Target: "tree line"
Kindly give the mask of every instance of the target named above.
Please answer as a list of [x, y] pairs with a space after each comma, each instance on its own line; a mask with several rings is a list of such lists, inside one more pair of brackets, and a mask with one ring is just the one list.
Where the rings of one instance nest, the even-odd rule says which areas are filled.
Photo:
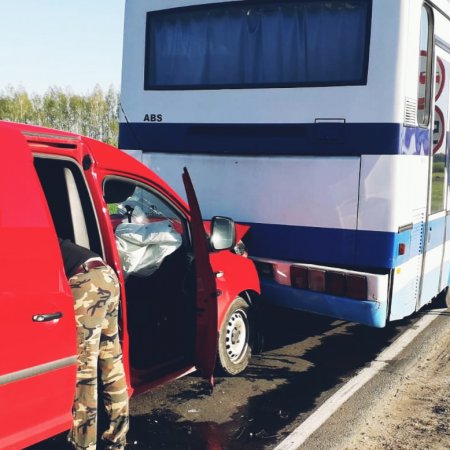
[[118, 138], [118, 124], [119, 94], [112, 86], [105, 92], [97, 85], [91, 92], [84, 95], [75, 94], [68, 89], [62, 89], [58, 87], [51, 87], [43, 94], [28, 94], [26, 90], [20, 87], [16, 88], [10, 86], [0, 92], [0, 120], [19, 122], [64, 130], [84, 135], [117, 146]]

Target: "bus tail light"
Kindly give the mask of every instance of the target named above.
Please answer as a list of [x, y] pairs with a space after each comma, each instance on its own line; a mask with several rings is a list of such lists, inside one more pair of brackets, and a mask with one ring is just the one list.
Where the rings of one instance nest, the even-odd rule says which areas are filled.
[[304, 289], [308, 289], [308, 269], [303, 267], [295, 266], [291, 266], [290, 274], [291, 280], [291, 285], [297, 288]]
[[317, 292], [324, 292], [326, 289], [326, 282], [325, 284], [326, 279], [325, 274], [326, 274], [325, 270], [309, 269], [308, 272], [308, 285], [310, 290]]
[[[342, 272], [328, 271], [321, 269], [299, 266], [290, 266], [290, 275], [291, 285], [296, 288], [320, 292], [324, 292], [336, 296], [347, 297], [360, 300], [366, 300], [368, 291], [367, 278], [366, 276]], [[273, 272], [273, 266], [269, 264], [270, 265]], [[262, 274], [258, 268], [259, 273]]]
[[260, 278], [267, 278], [274, 279], [274, 268], [273, 264], [268, 263], [259, 261], [254, 261], [256, 269]]
[[346, 277], [344, 273], [336, 272], [327, 272], [327, 292], [333, 295], [340, 296], [344, 296], [346, 292]]
[[347, 296], [356, 299], [362, 300], [367, 299], [367, 277], [358, 275], [348, 274], [347, 277]]

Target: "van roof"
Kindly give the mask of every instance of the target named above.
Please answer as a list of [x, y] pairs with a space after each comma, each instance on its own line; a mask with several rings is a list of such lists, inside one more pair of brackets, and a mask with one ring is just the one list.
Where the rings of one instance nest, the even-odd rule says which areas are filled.
[[108, 169], [130, 174], [146, 179], [163, 189], [167, 195], [175, 199], [189, 210], [186, 204], [172, 188], [149, 168], [134, 158], [113, 146], [91, 138], [74, 133], [38, 126], [4, 121], [0, 121], [0, 131], [5, 128], [15, 130], [22, 135], [30, 146], [30, 151], [55, 154], [65, 154], [69, 155], [75, 159], [81, 164], [84, 156], [89, 153], [93, 160], [96, 166], [103, 170]]
[[74, 133], [33, 125], [13, 122], [5, 121], [0, 121], [0, 128], [6, 127], [11, 129], [15, 129], [26, 135], [46, 136], [49, 138], [61, 140], [66, 140], [70, 141], [79, 140], [81, 136]]

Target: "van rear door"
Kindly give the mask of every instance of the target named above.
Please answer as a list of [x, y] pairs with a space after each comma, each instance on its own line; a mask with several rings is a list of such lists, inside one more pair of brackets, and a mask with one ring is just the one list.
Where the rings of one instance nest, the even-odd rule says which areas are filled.
[[2, 352], [0, 364], [0, 449], [22, 448], [60, 432], [70, 427], [76, 376], [76, 331], [72, 296], [65, 276], [57, 238], [40, 183], [34, 168], [31, 152], [19, 130], [7, 125], [0, 125], [0, 146], [2, 157], [2, 172], [0, 179], [0, 337]]
[[191, 228], [195, 257], [197, 296], [197, 320], [196, 343], [196, 365], [202, 372], [204, 378], [209, 379], [210, 383], [213, 384], [213, 375], [217, 353], [218, 337], [218, 317], [217, 290], [213, 271], [210, 263], [205, 230], [203, 223], [200, 209], [190, 176], [186, 168], [184, 168], [183, 179], [190, 208], [191, 218]]

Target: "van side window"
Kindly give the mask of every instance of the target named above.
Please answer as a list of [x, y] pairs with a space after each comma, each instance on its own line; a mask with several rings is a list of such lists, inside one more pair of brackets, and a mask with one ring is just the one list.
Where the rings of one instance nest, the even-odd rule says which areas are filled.
[[53, 221], [57, 235], [62, 238], [68, 238], [79, 245], [89, 248], [100, 255], [103, 255], [101, 240], [94, 210], [87, 186], [80, 168], [73, 162], [61, 159], [46, 158], [37, 156], [34, 160], [35, 167], [41, 183]]
[[124, 275], [149, 276], [157, 270], [167, 256], [173, 253], [184, 244], [186, 235], [185, 230], [185, 220], [181, 214], [158, 194], [139, 184], [129, 180], [114, 178], [109, 178], [104, 185], [104, 197], [107, 204], [116, 239], [116, 241]]

